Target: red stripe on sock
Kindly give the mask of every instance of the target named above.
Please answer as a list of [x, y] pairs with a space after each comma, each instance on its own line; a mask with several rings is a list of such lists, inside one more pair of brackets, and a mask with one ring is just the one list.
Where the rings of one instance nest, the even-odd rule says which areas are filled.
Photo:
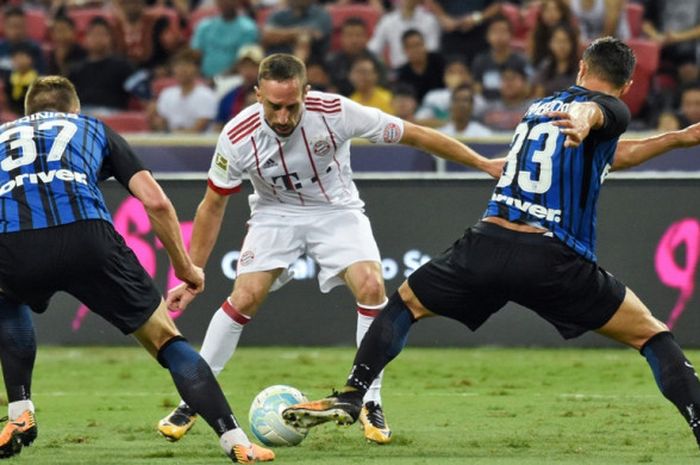
[[251, 318], [241, 313], [227, 300], [221, 306], [222, 310], [236, 322], [242, 325], [247, 324]]
[[357, 306], [357, 312], [362, 315], [365, 316], [374, 318], [378, 316], [380, 312], [380, 310], [373, 309], [369, 309], [359, 306]]

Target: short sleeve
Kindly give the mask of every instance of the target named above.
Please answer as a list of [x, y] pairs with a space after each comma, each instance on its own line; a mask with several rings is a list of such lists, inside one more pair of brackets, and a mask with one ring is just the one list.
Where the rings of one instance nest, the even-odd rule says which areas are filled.
[[213, 190], [221, 195], [230, 195], [239, 191], [242, 181], [242, 172], [239, 167], [239, 158], [233, 146], [223, 130], [219, 136], [216, 148], [210, 167], [208, 174], [208, 186]]
[[364, 106], [344, 97], [340, 97], [343, 106], [344, 114], [345, 139], [360, 138], [364, 138], [369, 140], [374, 143], [394, 144], [399, 143], [403, 136], [404, 127], [403, 120], [383, 112], [375, 108]]
[[133, 151], [124, 138], [107, 126], [104, 125], [108, 148], [108, 152], [103, 161], [99, 175], [99, 180], [104, 180], [114, 176], [117, 181], [127, 189], [131, 177], [138, 172], [146, 169], [140, 160]]
[[595, 94], [590, 100], [600, 106], [604, 116], [604, 122], [602, 127], [595, 130], [596, 135], [601, 138], [610, 139], [617, 137], [626, 131], [631, 119], [630, 111], [624, 103], [619, 99], [609, 95], [603, 94]]
[[202, 86], [198, 96], [198, 104], [195, 110], [197, 118], [214, 119], [218, 111], [217, 100], [214, 91], [206, 87]]

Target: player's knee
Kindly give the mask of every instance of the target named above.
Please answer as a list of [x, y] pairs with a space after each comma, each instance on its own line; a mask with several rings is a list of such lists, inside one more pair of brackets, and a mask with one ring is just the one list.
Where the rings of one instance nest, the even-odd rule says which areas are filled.
[[239, 313], [241, 313], [247, 316], [253, 316], [266, 297], [266, 291], [261, 287], [247, 286], [240, 288], [236, 288], [230, 296], [229, 300]]
[[382, 304], [386, 299], [384, 285], [381, 279], [372, 274], [368, 273], [360, 282], [356, 289], [356, 298], [359, 303], [370, 305]]
[[415, 320], [417, 320], [435, 315], [425, 308], [414, 293], [406, 281], [403, 282], [398, 291], [401, 298], [406, 306], [412, 314]]

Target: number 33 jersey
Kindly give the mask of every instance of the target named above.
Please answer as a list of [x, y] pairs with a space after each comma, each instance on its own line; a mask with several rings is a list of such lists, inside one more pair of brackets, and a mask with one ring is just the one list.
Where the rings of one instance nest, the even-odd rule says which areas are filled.
[[112, 222], [97, 181], [113, 176], [126, 187], [132, 175], [144, 168], [127, 144], [125, 140], [98, 120], [84, 115], [50, 112], [38, 112], [0, 126], [0, 233], [45, 228], [90, 219], [99, 219]]
[[327, 209], [348, 208], [362, 209], [363, 205], [353, 180], [350, 159], [350, 144], [352, 138], [364, 138], [376, 143], [398, 143], [403, 135], [403, 121], [373, 108], [365, 107], [339, 95], [312, 91], [307, 94], [299, 123], [291, 134], [285, 137], [276, 134], [265, 121], [262, 104], [257, 103], [248, 107], [227, 123], [220, 134], [208, 177], [208, 187], [223, 195], [239, 191], [243, 173], [248, 173], [255, 191], [249, 198], [251, 214], [260, 212], [285, 215], [327, 211]]
[[[542, 227], [551, 231], [555, 236], [588, 260], [595, 261], [596, 215], [596, 205], [601, 185], [612, 165], [619, 137], [626, 129], [630, 119], [630, 113], [624, 103], [614, 97], [577, 86], [567, 89], [532, 104], [515, 130], [503, 173], [493, 193], [484, 216], [496, 216], [515, 222], [520, 222]], [[603, 126], [592, 131], [578, 148], [564, 148], [565, 137], [546, 115], [549, 111], [567, 111], [573, 102], [593, 102], [598, 104], [604, 115]]]

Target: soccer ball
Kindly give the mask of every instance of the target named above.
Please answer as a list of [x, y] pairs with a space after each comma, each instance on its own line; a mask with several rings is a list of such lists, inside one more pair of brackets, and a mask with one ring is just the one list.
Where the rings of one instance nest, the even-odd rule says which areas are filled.
[[293, 446], [301, 443], [308, 433], [308, 429], [295, 427], [285, 422], [282, 416], [283, 410], [292, 405], [309, 401], [299, 390], [290, 386], [282, 385], [273, 385], [262, 390], [253, 401], [249, 413], [249, 422], [251, 430], [258, 440], [268, 446]]

